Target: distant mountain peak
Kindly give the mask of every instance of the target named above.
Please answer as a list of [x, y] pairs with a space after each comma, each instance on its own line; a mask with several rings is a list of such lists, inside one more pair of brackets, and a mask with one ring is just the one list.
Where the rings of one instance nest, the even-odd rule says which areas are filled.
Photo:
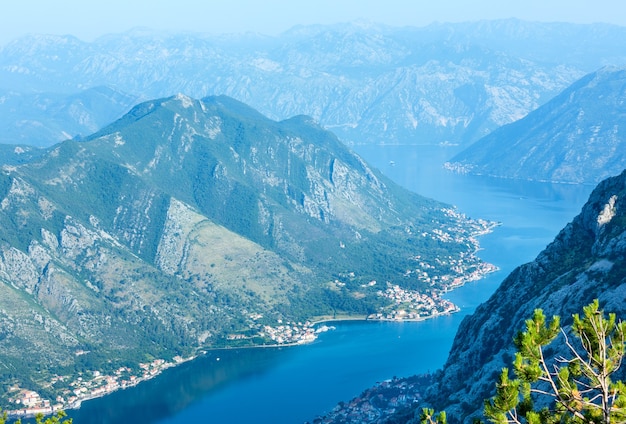
[[189, 108], [194, 106], [194, 101], [195, 100], [190, 97], [180, 93], [179, 93], [174, 96], [175, 100], [180, 102], [183, 107], [185, 108]]
[[557, 182], [594, 184], [610, 176], [616, 175], [626, 168], [626, 101], [626, 68], [610, 66], [586, 75], [545, 104], [518, 121], [500, 128], [477, 142], [454, 157], [447, 166], [461, 171], [498, 177]]

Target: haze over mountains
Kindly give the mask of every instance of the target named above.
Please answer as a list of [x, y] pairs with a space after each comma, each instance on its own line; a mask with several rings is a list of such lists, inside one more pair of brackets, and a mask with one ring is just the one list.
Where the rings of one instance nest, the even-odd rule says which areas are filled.
[[0, 108], [2, 112], [1, 122], [3, 127], [3, 131], [0, 137], [0, 142], [14, 144], [27, 144], [33, 146], [46, 146], [52, 144], [51, 141], [61, 141], [81, 135], [86, 136], [100, 129], [118, 118], [132, 106], [139, 102], [139, 98], [121, 93], [108, 87], [101, 86], [91, 88], [70, 94], [63, 94], [28, 90], [23, 92], [16, 91], [14, 87], [0, 91]]
[[[46, 390], [45, 376], [138, 363], [146, 358], [167, 358], [226, 343], [229, 336], [259, 342], [262, 325], [323, 315], [372, 313], [389, 303], [376, 293], [384, 282], [431, 294], [484, 265], [475, 255], [475, 234], [485, 230], [487, 223], [467, 219], [448, 206], [401, 189], [346, 148], [344, 143], [476, 143], [453, 161], [462, 165], [475, 164], [474, 172], [503, 177], [592, 184], [623, 170], [624, 69], [598, 67], [626, 63], [626, 28], [603, 25], [539, 24], [507, 20], [401, 29], [357, 24], [295, 28], [277, 38], [252, 35], [214, 37], [135, 30], [86, 43], [69, 36], [29, 36], [0, 48], [0, 137], [3, 169], [0, 176], [0, 377]], [[462, 325], [440, 380], [429, 392], [427, 401], [469, 420], [493, 388], [493, 374], [509, 361], [511, 337], [535, 306], [566, 317], [598, 295], [609, 310], [623, 314], [625, 173], [601, 183], [580, 214], [533, 263], [518, 268], [487, 303]], [[22, 352], [34, 352], [26, 361]]]
[[[131, 32], [106, 36], [88, 44], [70, 36], [27, 36], [0, 48], [0, 122], [7, 130], [0, 134], [0, 142], [46, 146], [78, 134], [85, 136], [116, 114], [120, 117], [138, 101], [180, 93], [198, 98], [215, 94], [225, 94], [249, 104], [272, 119], [282, 119], [301, 114], [309, 115], [349, 143], [401, 144], [470, 143], [506, 124], [521, 118], [585, 74], [605, 65], [626, 63], [625, 28], [607, 25], [542, 24], [511, 20], [457, 24], [436, 24], [421, 28], [395, 28], [367, 24], [297, 27], [275, 38], [251, 34], [209, 37], [196, 34], [167, 34], [138, 29]], [[58, 107], [58, 99], [72, 97], [71, 107]]]
[[469, 147], [451, 159], [447, 166], [460, 172], [508, 178], [565, 183], [577, 183], [596, 184], [608, 177], [620, 174], [626, 167], [626, 69], [608, 67], [587, 75], [573, 84], [557, 96], [522, 119], [498, 129]]

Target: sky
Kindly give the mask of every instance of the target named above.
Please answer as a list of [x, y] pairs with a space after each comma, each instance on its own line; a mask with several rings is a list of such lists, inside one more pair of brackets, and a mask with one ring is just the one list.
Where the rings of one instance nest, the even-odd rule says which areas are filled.
[[626, 2], [621, 0], [306, 0], [59, 0], [0, 0], [0, 46], [29, 33], [65, 35], [70, 34], [88, 42], [104, 34], [123, 32], [136, 27], [146, 27], [159, 30], [184, 30], [214, 34], [254, 32], [270, 35], [276, 35], [296, 25], [341, 23], [359, 20], [396, 26], [424, 26], [434, 22], [456, 22], [486, 19], [515, 18], [533, 21], [587, 23], [603, 22], [626, 26]]

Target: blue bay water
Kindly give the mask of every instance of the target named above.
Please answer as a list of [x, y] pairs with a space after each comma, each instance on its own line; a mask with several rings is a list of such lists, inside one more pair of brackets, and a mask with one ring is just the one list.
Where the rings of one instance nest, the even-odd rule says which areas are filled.
[[533, 259], [580, 210], [593, 187], [520, 182], [452, 174], [442, 169], [442, 164], [454, 154], [457, 148], [434, 146], [367, 146], [354, 149], [367, 161], [398, 183], [418, 193], [455, 205], [468, 216], [493, 220], [503, 223], [494, 232], [481, 238], [481, 258], [498, 266], [501, 270], [480, 281], [471, 283], [449, 294], [449, 298], [462, 308], [460, 313], [421, 322], [392, 323], [386, 322], [335, 322], [336, 330], [324, 334], [313, 344], [291, 348], [249, 349], [214, 351], [193, 361], [166, 371], [156, 378], [129, 389], [86, 402], [80, 410], [71, 412], [75, 424], [134, 422], [172, 424], [195, 422], [210, 423], [302, 423], [333, 408], [340, 400], [347, 401], [378, 381], [437, 370], [444, 364], [459, 322], [493, 292], [505, 276], [517, 266]]

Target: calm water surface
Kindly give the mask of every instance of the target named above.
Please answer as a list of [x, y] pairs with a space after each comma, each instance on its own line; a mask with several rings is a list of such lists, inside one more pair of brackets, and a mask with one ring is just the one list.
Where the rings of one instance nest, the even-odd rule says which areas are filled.
[[377, 382], [397, 376], [404, 376], [436, 370], [443, 365], [460, 321], [495, 290], [503, 278], [516, 266], [532, 260], [579, 211], [593, 187], [529, 183], [456, 175], [442, 170], [441, 165], [457, 151], [455, 147], [421, 146], [369, 146], [354, 148], [366, 160], [398, 183], [416, 192], [457, 206], [468, 215], [502, 222], [495, 232], [481, 238], [481, 258], [502, 268], [484, 280], [469, 284], [451, 293], [448, 297], [462, 308], [461, 313], [417, 323], [345, 322], [335, 324], [337, 330], [323, 334], [314, 344], [292, 348], [215, 351], [194, 361], [166, 371], [157, 378], [130, 389], [84, 403], [81, 409], [70, 414], [76, 424], [131, 422], [174, 424], [195, 422], [210, 423], [301, 423], [329, 410], [340, 400], [349, 400]]

